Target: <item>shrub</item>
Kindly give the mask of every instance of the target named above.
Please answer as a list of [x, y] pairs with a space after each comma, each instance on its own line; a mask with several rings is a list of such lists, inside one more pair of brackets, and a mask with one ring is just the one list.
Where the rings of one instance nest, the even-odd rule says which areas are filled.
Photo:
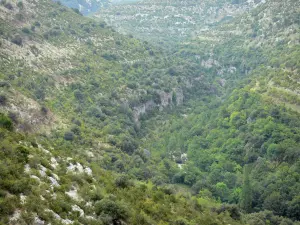
[[121, 175], [120, 177], [116, 178], [115, 183], [116, 186], [120, 188], [126, 188], [132, 185], [132, 184], [129, 177], [125, 175]]
[[45, 94], [44, 89], [38, 88], [40, 89], [37, 89], [34, 93], [36, 98], [42, 100], [46, 99], [45, 98]]
[[48, 109], [44, 106], [42, 106], [41, 109], [42, 114], [46, 115], [48, 113]]
[[3, 199], [1, 197], [0, 200], [0, 217], [11, 214], [13, 214], [14, 210], [19, 206], [18, 199], [16, 196], [10, 196], [12, 197], [7, 197]]
[[174, 225], [187, 225], [188, 223], [185, 219], [179, 218], [181, 219], [177, 219], [174, 223]]
[[240, 220], [241, 216], [241, 214], [237, 206], [235, 205], [227, 205], [225, 204], [220, 207], [216, 209], [214, 208], [211, 210], [214, 211], [219, 214], [223, 213], [224, 212], [228, 212], [231, 218], [233, 218], [235, 220]]
[[114, 201], [111, 199], [107, 197], [99, 201], [95, 204], [95, 210], [97, 215], [101, 215], [107, 217], [107, 216], [111, 218], [111, 220], [116, 222], [121, 220], [125, 220], [128, 218], [129, 214], [128, 207], [122, 202], [118, 201]]
[[28, 161], [29, 150], [26, 148], [22, 146], [18, 146], [16, 149], [16, 154], [15, 156], [19, 162], [27, 163]]
[[73, 141], [75, 136], [73, 132], [71, 131], [69, 131], [64, 134], [64, 139], [68, 141]]
[[113, 54], [105, 53], [102, 55], [103, 58], [109, 61], [113, 61], [117, 60], [117, 56]]
[[122, 151], [127, 153], [130, 154], [137, 148], [137, 144], [134, 140], [130, 139], [127, 139], [123, 140], [120, 147]]
[[75, 90], [74, 93], [74, 97], [78, 100], [83, 100], [84, 99], [84, 95], [81, 91], [77, 90]]
[[83, 16], [82, 15], [82, 13], [78, 10], [80, 9], [74, 8], [72, 8], [73, 11], [79, 15]]
[[6, 116], [4, 114], [0, 113], [0, 127], [4, 128], [8, 130], [12, 130], [13, 128], [13, 124], [11, 120]]
[[10, 86], [10, 84], [6, 81], [0, 81], [0, 87], [2, 87], [5, 88], [3, 87], [9, 88]]
[[18, 35], [16, 35], [16, 36], [12, 38], [11, 42], [17, 45], [21, 46], [23, 42], [22, 38]]
[[91, 192], [90, 195], [90, 199], [93, 201], [97, 201], [102, 200], [104, 196], [101, 190], [102, 189], [97, 188], [97, 189]]
[[19, 9], [23, 9], [24, 7], [24, 5], [22, 1], [19, 1], [17, 4], [17, 6]]
[[77, 126], [73, 126], [71, 129], [71, 131], [75, 134], [80, 136], [81, 132], [80, 128]]
[[93, 117], [99, 118], [103, 118], [104, 116], [104, 115], [101, 110], [100, 108], [92, 106], [89, 110], [88, 112], [88, 116]]
[[102, 22], [98, 25], [102, 28], [104, 28], [106, 25], [106, 23], [104, 22]]
[[288, 206], [287, 213], [289, 217], [294, 219], [296, 220], [300, 220], [300, 196], [296, 196], [291, 202], [289, 202]]
[[8, 115], [8, 116], [14, 123], [18, 123], [18, 118], [17, 114], [13, 112], [9, 112]]
[[0, 105], [4, 105], [3, 106], [7, 104], [7, 97], [4, 95], [0, 95]]
[[171, 76], [175, 76], [177, 73], [177, 71], [173, 68], [169, 68], [168, 72]]
[[12, 4], [11, 3], [7, 3], [3, 6], [6, 8], [10, 10], [14, 9], [13, 8]]
[[135, 82], [131, 82], [127, 84], [127, 87], [131, 89], [137, 89], [138, 87], [137, 83]]
[[19, 13], [17, 13], [16, 16], [15, 16], [18, 21], [24, 21], [24, 19], [25, 19], [23, 14]]
[[34, 26], [39, 27], [41, 26], [40, 22], [36, 21], [34, 24]]
[[81, 122], [77, 119], [73, 118], [72, 121], [72, 123], [76, 124], [77, 126], [81, 126]]

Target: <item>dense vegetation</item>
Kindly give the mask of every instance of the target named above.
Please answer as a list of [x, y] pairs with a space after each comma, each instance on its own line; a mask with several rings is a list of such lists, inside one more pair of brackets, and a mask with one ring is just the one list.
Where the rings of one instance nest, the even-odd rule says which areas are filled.
[[[134, 36], [145, 37], [149, 42], [134, 39], [132, 35], [121, 35], [104, 22], [84, 17], [77, 11], [48, 0], [2, 1], [0, 5], [0, 89], [0, 224], [11, 224], [198, 224], [299, 224], [300, 198], [300, 130], [299, 115], [300, 111], [299, 84], [299, 3], [293, 0], [250, 4], [243, 1], [226, 1], [204, 2], [198, 10], [213, 9], [218, 12], [232, 5], [236, 19], [206, 21], [197, 17], [197, 26], [188, 27], [196, 30], [193, 40], [190, 32], [179, 38], [174, 33], [174, 40], [168, 40], [170, 33], [165, 33], [161, 36], [171, 49], [167, 53], [154, 46], [161, 45], [151, 33], [134, 33]], [[107, 14], [115, 15], [115, 9], [137, 8], [148, 11], [151, 1], [143, 3], [130, 3], [108, 9]], [[171, 4], [175, 11], [181, 10], [182, 3], [175, 1]], [[142, 23], [151, 24], [151, 18]], [[125, 26], [126, 31], [136, 32]], [[164, 16], [163, 9], [158, 15]], [[162, 28], [168, 23], [161, 23]], [[131, 21], [124, 19], [125, 24]], [[170, 22], [178, 22], [176, 18]]]

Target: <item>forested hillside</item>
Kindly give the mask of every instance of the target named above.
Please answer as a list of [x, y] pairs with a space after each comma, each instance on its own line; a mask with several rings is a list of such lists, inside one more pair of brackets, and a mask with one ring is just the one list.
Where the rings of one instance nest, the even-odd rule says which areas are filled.
[[[266, 219], [270, 216], [270, 212], [256, 213], [267, 209], [277, 216], [284, 216], [299, 220], [299, 134], [299, 89], [299, 3], [295, 1], [275, 2], [269, 1], [246, 14], [220, 26], [204, 32], [195, 39], [183, 44], [178, 56], [202, 65], [202, 76], [215, 77], [215, 96], [209, 98], [197, 95], [190, 101], [186, 103], [186, 108], [180, 110], [167, 120], [161, 121], [146, 139], [144, 146], [152, 152], [175, 161], [182, 168], [179, 173], [175, 173], [162, 177], [163, 182], [169, 182], [189, 186], [195, 195], [212, 197], [228, 203], [239, 204], [240, 208], [251, 214], [247, 217], [247, 221], [252, 224], [264, 224]], [[273, 218], [271, 224], [277, 224]]]
[[[63, 4], [49, 0], [2, 0], [0, 4], [0, 218], [0, 224], [174, 224], [178, 225], [215, 224], [271, 224], [280, 225], [299, 224], [300, 216], [300, 115], [299, 78], [300, 53], [299, 42], [299, 2], [294, 0], [278, 1], [205, 1], [201, 2], [163, 1], [149, 1], [125, 3], [100, 10], [96, 19], [84, 17], [78, 10], [66, 8]], [[92, 9], [85, 8], [81, 12], [85, 14]], [[95, 2], [86, 1], [90, 7]]]

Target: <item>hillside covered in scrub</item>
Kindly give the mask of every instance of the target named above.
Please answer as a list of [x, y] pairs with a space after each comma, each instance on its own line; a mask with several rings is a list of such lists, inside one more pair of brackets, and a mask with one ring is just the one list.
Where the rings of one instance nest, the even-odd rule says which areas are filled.
[[[73, 1], [29, 0], [1, 0], [0, 6], [0, 224], [125, 224], [130, 225], [155, 224], [194, 225], [198, 224], [293, 225], [300, 224], [300, 77], [299, 72], [300, 60], [299, 33], [300, 3], [294, 0], [276, 1], [187, 1], [148, 0], [136, 2]], [[100, 9], [94, 17], [86, 17], [81, 15]], [[92, 9], [77, 7], [86, 3], [90, 8], [94, 4], [103, 4]]]
[[119, 32], [127, 34], [134, 34], [136, 37], [158, 44], [164, 48], [169, 47], [174, 50], [174, 46], [180, 42], [189, 40], [191, 37], [195, 37], [205, 31], [213, 27], [219, 26], [224, 23], [260, 5], [263, 1], [258, 0], [254, 1], [219, 0], [211, 1], [199, 1], [195, 0], [185, 1], [175, 0], [171, 1], [157, 0], [144, 0], [146, 1], [132, 2], [134, 3], [113, 5], [113, 7], [103, 8], [97, 13], [94, 14], [95, 18], [99, 18], [116, 28]]

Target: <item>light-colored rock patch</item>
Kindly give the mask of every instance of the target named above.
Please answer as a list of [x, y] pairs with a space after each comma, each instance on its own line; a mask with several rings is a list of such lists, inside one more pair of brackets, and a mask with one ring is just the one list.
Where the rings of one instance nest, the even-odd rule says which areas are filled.
[[72, 205], [72, 210], [75, 211], [79, 212], [80, 216], [80, 217], [84, 216], [84, 211], [77, 205]]

